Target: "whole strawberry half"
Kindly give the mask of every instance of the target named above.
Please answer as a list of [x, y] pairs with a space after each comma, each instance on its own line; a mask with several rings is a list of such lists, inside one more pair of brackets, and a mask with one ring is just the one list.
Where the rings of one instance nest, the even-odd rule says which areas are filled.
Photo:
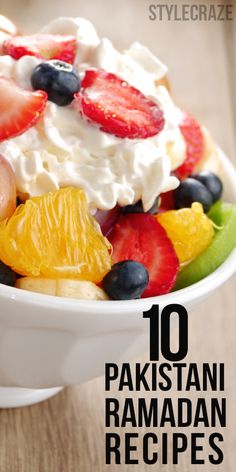
[[72, 63], [74, 62], [76, 51], [76, 37], [69, 35], [38, 34], [40, 35], [22, 36], [16, 36], [6, 40], [3, 45], [3, 53], [8, 55], [17, 60], [26, 55], [30, 55], [49, 60], [52, 59], [57, 59], [65, 62]]
[[168, 293], [173, 287], [175, 283], [178, 271], [179, 265], [178, 259], [172, 244], [163, 227], [159, 224], [154, 216], [142, 213], [138, 214], [130, 214], [121, 217], [108, 236], [108, 238], [113, 247], [113, 251], [112, 258], [114, 263], [126, 260], [133, 260], [144, 264], [149, 274], [149, 284], [141, 297], [148, 297], [160, 295]]
[[0, 141], [20, 135], [33, 125], [38, 121], [46, 105], [47, 99], [47, 94], [42, 91], [38, 91], [34, 92], [26, 91], [20, 88], [12, 81], [0, 76]]
[[181, 180], [185, 178], [191, 174], [203, 156], [204, 150], [204, 139], [202, 131], [200, 126], [196, 120], [186, 113], [183, 113], [183, 117], [179, 127], [186, 143], [186, 159], [180, 167], [175, 170], [174, 174]]
[[75, 95], [75, 99], [74, 106], [86, 117], [92, 122], [98, 124], [101, 130], [121, 138], [128, 138], [132, 139], [139, 138], [147, 138], [158, 134], [164, 127], [164, 119], [163, 114], [158, 105], [146, 97], [138, 90], [114, 74], [105, 71], [101, 69], [88, 69], [85, 74], [82, 84], [81, 91]]

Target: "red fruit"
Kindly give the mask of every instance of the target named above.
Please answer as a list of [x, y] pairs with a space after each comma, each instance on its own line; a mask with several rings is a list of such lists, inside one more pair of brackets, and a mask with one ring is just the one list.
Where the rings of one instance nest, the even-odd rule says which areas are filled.
[[175, 208], [173, 195], [173, 191], [170, 191], [160, 194], [160, 205], [158, 209], [158, 212], [161, 212], [171, 210]]
[[45, 92], [41, 91], [32, 92], [23, 90], [11, 81], [0, 76], [0, 141], [20, 135], [33, 125], [39, 120], [40, 116], [46, 105], [47, 99], [47, 95]]
[[149, 282], [148, 286], [141, 297], [147, 297], [160, 295], [168, 293], [175, 284], [179, 266], [178, 259], [172, 244], [163, 227], [159, 224], [154, 216], [142, 213], [143, 214], [131, 214], [122, 216], [109, 235], [108, 238], [113, 247], [113, 251], [112, 258], [114, 263], [125, 260], [133, 260], [144, 264], [149, 273]]
[[106, 211], [101, 210], [97, 210], [94, 216], [101, 228], [103, 235], [107, 236], [107, 235], [117, 221], [119, 217], [121, 212], [121, 208], [117, 205], [113, 209]]
[[200, 126], [195, 119], [188, 115], [189, 114], [183, 113], [183, 119], [179, 126], [186, 143], [186, 158], [184, 162], [180, 167], [175, 170], [175, 174], [179, 179], [183, 179], [189, 176], [194, 170], [196, 166], [203, 156], [204, 148], [204, 139], [202, 131]]
[[38, 34], [40, 35], [24, 36], [16, 36], [6, 40], [3, 45], [3, 50], [4, 54], [8, 54], [16, 60], [26, 55], [35, 56], [39, 58], [50, 59], [57, 59], [65, 62], [72, 63], [74, 62], [76, 51], [76, 37], [69, 35]]
[[164, 119], [163, 114], [159, 107], [155, 103], [144, 96], [141, 92], [113, 74], [100, 69], [91, 69], [86, 71], [82, 84], [81, 91], [75, 95], [75, 107], [91, 121], [100, 125], [101, 130], [122, 138], [146, 138], [158, 134], [164, 126]]

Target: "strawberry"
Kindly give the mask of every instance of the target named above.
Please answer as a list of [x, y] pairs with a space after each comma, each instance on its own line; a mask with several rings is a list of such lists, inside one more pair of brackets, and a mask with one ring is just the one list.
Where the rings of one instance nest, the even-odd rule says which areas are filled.
[[203, 156], [204, 148], [204, 139], [202, 131], [200, 126], [195, 119], [186, 113], [183, 113], [183, 118], [179, 126], [186, 143], [186, 159], [180, 167], [175, 170], [175, 175], [181, 180], [189, 176], [195, 168], [198, 163]]
[[76, 51], [76, 37], [69, 35], [38, 34], [40, 35], [24, 36], [16, 36], [6, 40], [3, 45], [3, 50], [4, 54], [8, 54], [16, 60], [26, 55], [30, 55], [49, 60], [50, 59], [57, 59], [65, 62], [72, 63], [74, 62]]
[[113, 247], [113, 251], [112, 258], [114, 263], [126, 260], [133, 260], [141, 263], [145, 266], [149, 273], [149, 283], [142, 296], [147, 297], [165, 294], [171, 290], [175, 283], [179, 266], [178, 259], [172, 244], [163, 227], [158, 222], [154, 216], [142, 213], [136, 214], [132, 213], [121, 217], [108, 236], [108, 238]]
[[36, 123], [39, 120], [40, 116], [46, 105], [47, 99], [47, 94], [42, 91], [38, 91], [34, 92], [26, 91], [20, 88], [13, 82], [5, 78], [0, 76], [0, 141], [17, 136], [21, 134]]
[[101, 69], [91, 69], [86, 71], [82, 84], [81, 91], [75, 95], [75, 107], [92, 122], [100, 125], [101, 130], [121, 138], [146, 138], [158, 134], [162, 129], [164, 125], [164, 119], [163, 114], [157, 104], [147, 98], [138, 90], [126, 82], [115, 75], [107, 72]]

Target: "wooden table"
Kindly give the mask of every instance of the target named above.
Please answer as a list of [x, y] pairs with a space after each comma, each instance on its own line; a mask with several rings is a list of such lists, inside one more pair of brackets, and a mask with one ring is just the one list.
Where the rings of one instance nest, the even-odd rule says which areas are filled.
[[[1, 0], [2, 13], [10, 16], [23, 28], [34, 31], [34, 26], [40, 26], [56, 15], [70, 15], [85, 16], [94, 22], [100, 34], [110, 37], [117, 46], [125, 47], [136, 38], [148, 46], [168, 65], [174, 95], [181, 106], [196, 115], [210, 130], [231, 159], [236, 163], [235, 149], [236, 97], [235, 89], [236, 79], [235, 59], [236, 47], [235, 23], [218, 22], [151, 22], [148, 18], [148, 1], [142, 0], [70, 0], [66, 2], [34, 0]], [[149, 466], [105, 466], [104, 457], [104, 396], [103, 379], [99, 378], [81, 386], [65, 389], [62, 393], [48, 401], [38, 405], [21, 409], [0, 411], [0, 471], [5, 472], [84, 472], [112, 470], [139, 472], [149, 470]], [[236, 454], [236, 384], [235, 369], [236, 347], [235, 332], [236, 328], [235, 305], [236, 301], [235, 288], [235, 276], [199, 309], [195, 316], [190, 316], [190, 350], [188, 361], [199, 362], [225, 362], [228, 405], [228, 425], [226, 429], [224, 446], [225, 462], [219, 466], [202, 465], [189, 467], [189, 455], [184, 455], [178, 466], [154, 466], [152, 470], [159, 470], [169, 472], [203, 471], [235, 472]], [[147, 354], [142, 360], [148, 359]]]

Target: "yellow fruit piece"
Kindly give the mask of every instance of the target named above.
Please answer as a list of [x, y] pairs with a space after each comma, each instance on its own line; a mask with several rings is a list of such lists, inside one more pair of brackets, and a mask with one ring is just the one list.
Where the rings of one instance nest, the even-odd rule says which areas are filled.
[[53, 278], [68, 278], [92, 281], [98, 283], [111, 268], [110, 245], [106, 238], [101, 234], [99, 226], [89, 212], [85, 194], [83, 190], [68, 187], [42, 196], [31, 198], [17, 208], [12, 217], [3, 221], [0, 225], [0, 259], [15, 270], [19, 274], [27, 276]]
[[78, 299], [97, 300], [108, 300], [108, 296], [102, 289], [92, 282], [88, 281], [67, 279], [52, 279], [36, 277], [37, 278], [28, 277], [24, 277], [17, 280], [16, 287], [22, 289], [33, 292], [62, 297]]
[[200, 254], [210, 245], [214, 235], [213, 223], [204, 212], [201, 204], [195, 201], [190, 208], [185, 208], [178, 210], [172, 210], [157, 215], [157, 220], [165, 229], [169, 238], [173, 244], [179, 260], [180, 264], [185, 264], [196, 258]]

